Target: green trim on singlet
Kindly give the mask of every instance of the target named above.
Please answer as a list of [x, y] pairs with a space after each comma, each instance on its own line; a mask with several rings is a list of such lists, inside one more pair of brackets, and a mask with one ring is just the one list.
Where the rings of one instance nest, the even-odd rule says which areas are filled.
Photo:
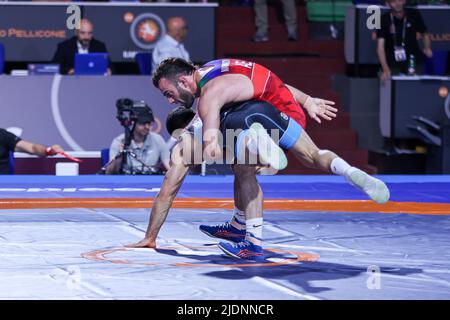
[[207, 79], [204, 77], [198, 82], [198, 86], [201, 88], [203, 88], [204, 84], [205, 86], [206, 84], [210, 79]]

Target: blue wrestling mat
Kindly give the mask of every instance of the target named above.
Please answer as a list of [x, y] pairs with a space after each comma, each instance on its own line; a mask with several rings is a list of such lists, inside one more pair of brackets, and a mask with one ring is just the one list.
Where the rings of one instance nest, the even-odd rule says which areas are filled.
[[[123, 246], [143, 239], [148, 222], [149, 209], [109, 208], [0, 209], [0, 299], [237, 299], [319, 300], [324, 299], [450, 299], [450, 210], [438, 214], [404, 213], [356, 212], [349, 201], [348, 212], [309, 210], [265, 210], [264, 216], [263, 242], [266, 258], [261, 264], [227, 258], [217, 246], [218, 242], [197, 230], [200, 224], [221, 224], [231, 217], [233, 211], [221, 208], [172, 209], [159, 235], [157, 249], [128, 249]], [[163, 177], [97, 176], [62, 177], [42, 176], [5, 176], [0, 178], [0, 198], [4, 200], [22, 199], [107, 198], [155, 198]], [[332, 176], [260, 176], [259, 180], [266, 199], [307, 200], [366, 200], [365, 196], [345, 182], [343, 178]], [[442, 208], [450, 207], [450, 176], [379, 176], [390, 187], [392, 200], [400, 205], [405, 201], [426, 207], [438, 204]], [[233, 177], [208, 177], [189, 176], [180, 192], [180, 198], [201, 198], [206, 202], [211, 198], [232, 198]]]

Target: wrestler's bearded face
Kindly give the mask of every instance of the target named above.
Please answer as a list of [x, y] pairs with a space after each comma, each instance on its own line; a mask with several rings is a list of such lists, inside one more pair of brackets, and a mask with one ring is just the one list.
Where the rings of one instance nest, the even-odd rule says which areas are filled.
[[177, 82], [176, 87], [176, 88], [178, 92], [178, 104], [186, 108], [191, 108], [193, 104], [195, 99], [195, 95], [188, 91], [189, 90], [183, 89]]
[[159, 89], [168, 100], [172, 104], [176, 104], [186, 108], [191, 108], [193, 104], [195, 99], [198, 95], [200, 91], [198, 90], [194, 93], [190, 90], [188, 85], [184, 82], [179, 80], [177, 81], [169, 79], [163, 78], [158, 83]]

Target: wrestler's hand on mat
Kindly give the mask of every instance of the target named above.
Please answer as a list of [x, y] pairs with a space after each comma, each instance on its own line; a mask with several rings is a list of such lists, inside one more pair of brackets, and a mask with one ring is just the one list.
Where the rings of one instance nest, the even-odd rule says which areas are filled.
[[318, 98], [308, 97], [305, 103], [304, 102], [304, 107], [307, 111], [310, 117], [315, 120], [319, 123], [321, 123], [321, 118], [328, 120], [332, 120], [332, 118], [336, 117], [336, 113], [338, 110], [331, 106], [335, 105], [335, 102]]
[[144, 239], [137, 243], [127, 245], [124, 247], [131, 248], [146, 248], [144, 247], [152, 248], [156, 248], [156, 243], [155, 241], [148, 238], [144, 238]]

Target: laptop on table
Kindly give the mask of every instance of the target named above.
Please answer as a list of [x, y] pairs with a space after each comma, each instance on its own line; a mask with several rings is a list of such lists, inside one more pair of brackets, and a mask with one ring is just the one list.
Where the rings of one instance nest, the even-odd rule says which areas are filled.
[[81, 54], [77, 53], [75, 56], [74, 71], [75, 75], [106, 75], [108, 67], [108, 53], [93, 53]]

